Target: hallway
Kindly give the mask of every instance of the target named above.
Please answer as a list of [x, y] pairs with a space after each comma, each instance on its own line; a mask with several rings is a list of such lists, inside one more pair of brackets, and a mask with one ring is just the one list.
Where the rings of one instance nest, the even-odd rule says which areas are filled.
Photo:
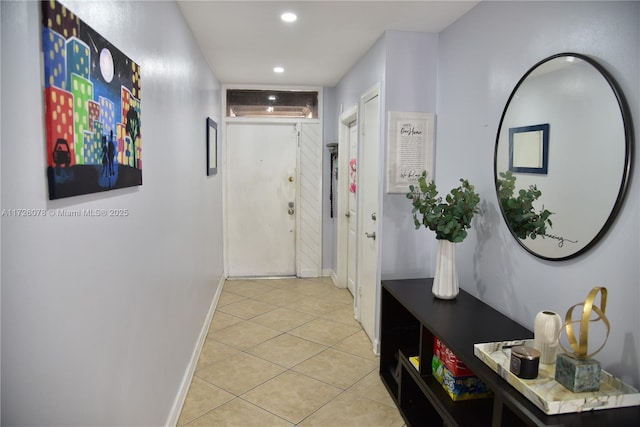
[[371, 350], [371, 343], [359, 324], [353, 319], [353, 298], [347, 290], [336, 288], [330, 278], [311, 279], [275, 279], [226, 281], [203, 348], [178, 424], [188, 426], [401, 426], [405, 423], [378, 377], [378, 359]]

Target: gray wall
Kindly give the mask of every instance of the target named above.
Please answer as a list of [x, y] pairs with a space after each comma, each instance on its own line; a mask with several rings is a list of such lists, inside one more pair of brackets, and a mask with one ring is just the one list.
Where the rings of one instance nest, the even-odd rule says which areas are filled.
[[[385, 80], [384, 134], [383, 142], [387, 140], [387, 114], [392, 111], [407, 112], [436, 112], [438, 34], [386, 31], [387, 48]], [[410, 213], [412, 206], [405, 194], [387, 194], [384, 187], [382, 234], [380, 246], [382, 259], [381, 272], [382, 278], [395, 278], [428, 277], [433, 275], [432, 268], [436, 245], [434, 233], [423, 228], [416, 230]], [[385, 182], [388, 162], [386, 149], [383, 150], [385, 159], [383, 177]], [[439, 121], [436, 115], [436, 130]]]
[[336, 88], [335, 100], [337, 107], [337, 115], [353, 107], [358, 105], [361, 96], [376, 83], [384, 83], [384, 78], [386, 54], [386, 33], [382, 35], [345, 76], [341, 79]]
[[[387, 32], [341, 81], [337, 88], [336, 108], [355, 106], [359, 96], [376, 81], [382, 81], [384, 111], [436, 111], [436, 183], [443, 192], [455, 187], [461, 177], [468, 178], [482, 197], [482, 214], [478, 216], [468, 238], [458, 246], [457, 264], [461, 287], [532, 330], [536, 312], [546, 309], [564, 314], [569, 307], [584, 300], [591, 288], [605, 285], [609, 290], [607, 312], [613, 331], [604, 350], [596, 356], [604, 368], [637, 387], [640, 383], [640, 314], [637, 309], [640, 303], [640, 244], [638, 168], [634, 169], [628, 195], [619, 217], [601, 243], [586, 254], [574, 260], [559, 262], [541, 261], [523, 250], [508, 232], [498, 208], [493, 175], [493, 156], [498, 123], [509, 95], [522, 75], [539, 60], [558, 52], [573, 51], [594, 57], [608, 69], [621, 86], [630, 105], [636, 136], [640, 134], [640, 2], [500, 2], [484, 1], [438, 35], [410, 35], [406, 33]], [[434, 233], [413, 227], [408, 202], [403, 196], [383, 194], [383, 232], [379, 244], [382, 252], [381, 278], [400, 278], [432, 275], [435, 247]]]
[[220, 176], [205, 176], [205, 118], [209, 116], [220, 122], [220, 86], [203, 58], [175, 2], [64, 2], [71, 10], [141, 66], [143, 154], [143, 186], [52, 201], [47, 200], [45, 143], [40, 51], [40, 2], [1, 2], [1, 80], [2, 102], [1, 158], [2, 209], [77, 209], [122, 208], [130, 211], [126, 218], [54, 217], [2, 217], [1, 271], [2, 305], [2, 425], [163, 425], [167, 420], [222, 273], [222, 194]]
[[[384, 92], [384, 81], [386, 50], [386, 34], [383, 34], [344, 77], [340, 81], [336, 87], [334, 97], [333, 115], [338, 118], [335, 123], [336, 129], [336, 133], [339, 126], [339, 118], [343, 111], [359, 106], [360, 96], [377, 83], [381, 83], [381, 91]], [[333, 239], [334, 245], [332, 249], [331, 260], [331, 268], [335, 271], [337, 264], [337, 217], [332, 220], [331, 229], [334, 237]], [[383, 92], [381, 95], [382, 102], [385, 100]], [[325, 167], [325, 172], [329, 169]]]
[[[415, 112], [435, 112], [438, 34], [394, 31], [386, 31], [373, 46], [341, 80], [337, 87], [336, 103], [338, 111], [346, 110], [358, 104], [361, 96], [376, 83], [380, 83], [381, 91], [381, 141], [386, 141], [387, 123], [387, 112], [392, 111]], [[381, 236], [379, 240], [379, 258], [381, 263], [379, 273], [382, 278], [428, 277], [432, 274], [432, 256], [435, 245], [434, 240], [429, 239], [426, 231], [414, 232], [415, 228], [410, 213], [410, 204], [404, 194], [386, 194], [385, 182], [386, 160], [386, 142], [381, 152], [381, 164], [385, 166], [380, 176], [380, 199], [382, 203], [382, 210], [379, 214], [381, 225]], [[377, 338], [379, 332], [379, 319], [375, 318], [375, 333]], [[379, 285], [376, 294], [380, 294]]]
[[[381, 83], [382, 116], [381, 121], [381, 140], [386, 141], [387, 113], [391, 111], [416, 112], [435, 112], [436, 104], [436, 91], [438, 34], [395, 31], [386, 31], [373, 46], [341, 80], [337, 87], [336, 103], [338, 111], [349, 109], [358, 104], [360, 96], [377, 82]], [[410, 214], [410, 203], [403, 194], [387, 194], [385, 186], [386, 156], [386, 144], [385, 149], [381, 150], [381, 161], [385, 166], [381, 175], [381, 197], [383, 208], [381, 219], [382, 234], [380, 240], [381, 262], [380, 273], [382, 278], [392, 277], [397, 278], [420, 277], [432, 275], [431, 259], [435, 246], [434, 242], [427, 237], [429, 232], [425, 230], [414, 232], [415, 228]], [[335, 258], [333, 266], [337, 265]]]
[[[525, 252], [510, 235], [500, 214], [493, 184], [493, 153], [498, 124], [509, 94], [523, 74], [538, 61], [555, 53], [572, 51], [589, 55], [605, 66], [618, 82], [629, 102], [637, 136], [640, 122], [640, 2], [482, 2], [441, 34], [438, 61], [438, 117], [436, 175], [439, 184], [451, 186], [462, 176], [469, 178], [482, 197], [484, 212], [478, 219], [467, 240], [458, 246], [458, 270], [462, 287], [531, 329], [535, 313], [547, 308], [563, 315], [569, 307], [584, 300], [591, 288], [604, 285], [609, 291], [607, 312], [613, 329], [605, 349], [596, 356], [604, 368], [635, 385], [639, 386], [640, 340], [640, 286], [638, 264], [640, 257], [638, 167], [634, 170], [628, 195], [619, 217], [602, 242], [586, 254], [574, 260], [559, 262], [542, 261]], [[638, 150], [634, 160], [638, 162]]]

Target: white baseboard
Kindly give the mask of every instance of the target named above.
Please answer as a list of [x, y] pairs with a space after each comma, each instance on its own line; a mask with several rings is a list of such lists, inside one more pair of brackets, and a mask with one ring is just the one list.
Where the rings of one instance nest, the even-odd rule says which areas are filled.
[[324, 269], [323, 272], [323, 276], [326, 277], [330, 277], [332, 280], [335, 286], [341, 288], [346, 288], [346, 286], [339, 286], [338, 284], [338, 280], [336, 272], [332, 269]]
[[175, 427], [177, 423], [194, 375], [198, 360], [204, 344], [212, 319], [224, 285], [225, 277], [221, 276], [217, 289], [212, 301], [192, 354], [191, 359], [186, 370], [166, 423], [166, 427]]
[[380, 343], [379, 339], [375, 338], [373, 342], [373, 352], [376, 356], [380, 356]]

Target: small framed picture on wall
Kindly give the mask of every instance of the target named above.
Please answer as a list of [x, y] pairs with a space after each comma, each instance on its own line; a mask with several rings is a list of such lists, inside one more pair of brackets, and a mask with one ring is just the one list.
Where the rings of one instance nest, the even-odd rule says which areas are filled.
[[207, 118], [207, 175], [209, 176], [213, 175], [217, 173], [217, 123], [213, 120], [211, 118]]

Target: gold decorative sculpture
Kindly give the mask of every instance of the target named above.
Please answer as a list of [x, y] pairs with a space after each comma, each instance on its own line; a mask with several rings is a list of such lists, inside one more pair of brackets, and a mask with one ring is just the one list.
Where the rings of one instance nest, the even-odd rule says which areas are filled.
[[[603, 287], [595, 287], [589, 293], [586, 300], [569, 308], [565, 316], [564, 331], [565, 331], [570, 345], [573, 351], [568, 350], [560, 341], [563, 350], [578, 359], [589, 359], [602, 350], [608, 338], [610, 330], [610, 324], [605, 314], [607, 297], [607, 289]], [[601, 320], [604, 322], [606, 329], [606, 336], [602, 344], [597, 350], [592, 353], [588, 354], [588, 337], [590, 322], [595, 322]], [[583, 307], [580, 320], [573, 320], [573, 314], [575, 309], [581, 306]], [[579, 336], [576, 340], [573, 324], [580, 323]], [[600, 306], [595, 305], [594, 300], [600, 292]], [[598, 317], [591, 320], [592, 312], [596, 313]]]
[[[603, 348], [608, 338], [610, 330], [610, 324], [605, 314], [607, 295], [607, 289], [603, 287], [595, 287], [589, 293], [586, 300], [569, 308], [565, 316], [564, 330], [572, 351], [567, 349], [559, 339], [559, 343], [566, 354], [559, 354], [556, 359], [556, 366], [555, 379], [570, 390], [576, 392], [597, 391], [600, 386], [600, 375], [601, 371], [600, 363], [591, 358]], [[590, 322], [596, 322], [602, 320], [606, 328], [606, 335], [600, 347], [592, 353], [588, 353], [588, 338]], [[579, 320], [573, 320], [573, 312], [578, 307], [582, 307], [582, 314]], [[574, 328], [575, 323], [580, 323], [579, 336], [576, 340]], [[600, 293], [600, 306], [595, 305], [594, 301]], [[596, 319], [591, 319], [593, 312], [597, 315]]]

